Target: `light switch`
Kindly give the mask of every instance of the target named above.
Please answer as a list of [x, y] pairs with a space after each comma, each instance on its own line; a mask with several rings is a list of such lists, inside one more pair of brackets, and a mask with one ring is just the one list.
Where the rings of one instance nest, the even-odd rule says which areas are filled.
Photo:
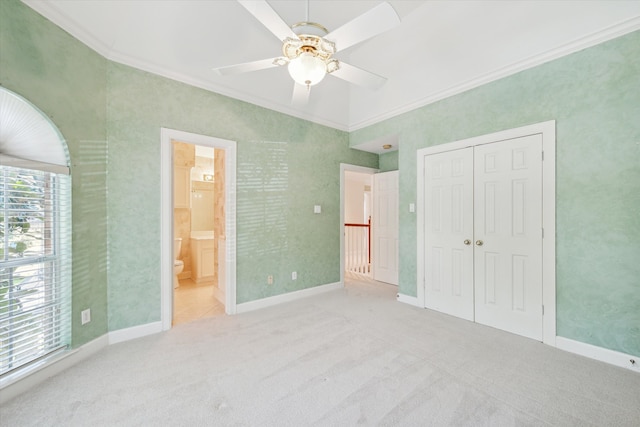
[[321, 206], [319, 205], [314, 205], [314, 213], [316, 214], [320, 214], [321, 212]]
[[414, 203], [410, 203], [409, 206], [409, 212], [414, 213], [415, 211], [415, 205]]

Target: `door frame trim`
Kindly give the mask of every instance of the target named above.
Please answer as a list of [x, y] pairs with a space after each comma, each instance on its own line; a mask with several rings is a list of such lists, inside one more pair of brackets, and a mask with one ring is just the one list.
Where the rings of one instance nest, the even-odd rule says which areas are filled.
[[344, 240], [345, 234], [344, 220], [345, 198], [345, 172], [348, 171], [367, 174], [372, 176], [380, 170], [378, 169], [350, 164], [340, 163], [340, 282], [344, 287], [345, 259], [345, 244]]
[[161, 256], [161, 314], [162, 330], [169, 330], [172, 326], [173, 302], [173, 151], [172, 140], [221, 149], [225, 150], [225, 216], [226, 250], [226, 273], [227, 279], [225, 297], [225, 313], [230, 314], [236, 314], [236, 170], [237, 142], [168, 128], [161, 128], [160, 158], [161, 162]]
[[554, 119], [544, 122], [538, 123], [438, 145], [417, 150], [417, 257], [416, 261], [417, 269], [417, 298], [421, 307], [425, 307], [425, 281], [424, 250], [425, 239], [424, 208], [424, 178], [425, 156], [449, 151], [538, 134], [542, 135], [542, 147], [544, 155], [542, 165], [542, 223], [544, 231], [544, 237], [542, 243], [542, 279], [544, 313], [543, 318], [543, 343], [556, 347], [556, 265], [555, 244], [556, 228], [555, 224], [556, 202], [555, 184], [556, 178], [556, 123]]

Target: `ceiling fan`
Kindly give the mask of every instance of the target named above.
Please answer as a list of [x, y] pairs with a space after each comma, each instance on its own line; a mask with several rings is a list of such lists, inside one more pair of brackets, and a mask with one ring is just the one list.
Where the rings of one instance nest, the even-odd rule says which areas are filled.
[[385, 78], [333, 58], [334, 54], [391, 29], [401, 22], [390, 3], [384, 2], [331, 32], [318, 23], [308, 22], [308, 1], [307, 5], [307, 20], [290, 26], [285, 23], [266, 0], [237, 0], [247, 10], [282, 42], [282, 56], [217, 68], [213, 70], [220, 75], [236, 74], [287, 65], [289, 73], [295, 82], [292, 103], [305, 104], [310, 92], [310, 87], [320, 82], [327, 73], [351, 83], [376, 90], [385, 83]]

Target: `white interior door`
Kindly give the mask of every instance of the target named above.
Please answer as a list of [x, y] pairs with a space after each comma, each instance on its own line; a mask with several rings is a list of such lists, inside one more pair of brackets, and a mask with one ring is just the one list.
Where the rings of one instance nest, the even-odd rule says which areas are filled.
[[542, 136], [538, 134], [475, 147], [474, 221], [475, 235], [474, 239], [475, 285], [475, 318], [477, 322], [538, 340], [542, 338]]
[[[421, 149], [417, 151], [418, 178], [417, 278], [422, 282], [417, 289], [416, 300], [425, 306], [469, 319], [468, 301], [448, 304], [443, 291], [448, 289], [447, 298], [452, 294], [451, 289], [461, 289], [470, 283], [473, 303], [471, 320], [555, 345], [556, 331], [555, 230], [555, 121], [548, 121]], [[455, 201], [469, 184], [468, 179], [454, 176], [455, 163], [467, 165], [472, 152], [472, 168], [473, 191], [460, 202]], [[472, 261], [466, 261], [464, 247], [460, 248], [460, 235], [466, 236], [469, 213], [471, 211], [473, 236], [468, 247], [473, 251]], [[466, 314], [455, 314], [461, 307], [467, 307]], [[468, 166], [456, 166], [460, 170], [468, 170]], [[470, 281], [462, 279], [465, 274], [471, 277]], [[464, 160], [455, 160], [462, 153]], [[470, 264], [474, 272], [468, 273]]]
[[473, 147], [425, 156], [424, 162], [425, 244], [425, 307], [470, 320], [474, 321], [473, 239]]
[[374, 174], [373, 197], [374, 210], [372, 220], [372, 237], [373, 243], [372, 247], [373, 253], [372, 259], [374, 280], [398, 285], [398, 235], [399, 231], [398, 222], [399, 211], [398, 182], [398, 171]]

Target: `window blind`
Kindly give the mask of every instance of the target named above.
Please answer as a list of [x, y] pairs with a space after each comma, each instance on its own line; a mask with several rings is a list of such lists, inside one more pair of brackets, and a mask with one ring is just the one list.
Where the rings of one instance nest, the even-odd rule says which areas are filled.
[[8, 166], [16, 168], [38, 170], [60, 174], [69, 174], [69, 167], [60, 165], [19, 158], [0, 153], [0, 165]]
[[[49, 165], [67, 167], [69, 157], [64, 139], [56, 127], [45, 114], [23, 97], [0, 86], [0, 117], [2, 124], [0, 128], [0, 153], [22, 160], [32, 161]], [[16, 166], [30, 168], [21, 164]], [[4, 163], [0, 160], [0, 164], [13, 165]]]
[[71, 188], [69, 175], [48, 171], [9, 166], [3, 163], [0, 169], [0, 377], [71, 344]]

